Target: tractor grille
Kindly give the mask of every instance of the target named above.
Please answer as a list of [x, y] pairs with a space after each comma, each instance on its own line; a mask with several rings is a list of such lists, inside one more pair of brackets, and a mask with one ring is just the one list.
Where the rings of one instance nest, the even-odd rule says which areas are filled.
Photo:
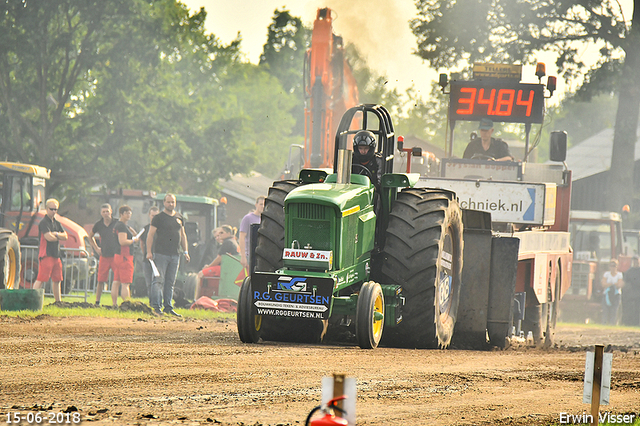
[[289, 205], [291, 215], [290, 218], [291, 222], [289, 230], [292, 232], [288, 237], [290, 243], [295, 240], [300, 244], [300, 249], [306, 246], [310, 246], [315, 250], [331, 250], [331, 233], [332, 231], [331, 220], [334, 216], [332, 207], [310, 203], [296, 203]]
[[327, 207], [322, 205], [307, 203], [301, 203], [297, 205], [298, 207], [298, 218], [305, 219], [323, 220], [326, 219], [326, 211]]
[[294, 237], [300, 244], [300, 248], [304, 248], [308, 244], [315, 250], [331, 250], [331, 240], [330, 235], [331, 229], [330, 222], [326, 221], [316, 221], [312, 222], [300, 221], [295, 221], [293, 225], [293, 233]]

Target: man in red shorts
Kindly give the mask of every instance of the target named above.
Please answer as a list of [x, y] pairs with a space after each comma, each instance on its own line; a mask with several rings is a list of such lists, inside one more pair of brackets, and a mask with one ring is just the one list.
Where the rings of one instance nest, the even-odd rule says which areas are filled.
[[[94, 250], [99, 256], [98, 274], [97, 278], [98, 282], [96, 289], [96, 306], [99, 306], [104, 285], [109, 281], [109, 270], [114, 270], [114, 256], [119, 247], [118, 243], [117, 236], [114, 232], [114, 227], [116, 222], [112, 217], [112, 207], [108, 204], [101, 205], [101, 219], [95, 223], [89, 236], [90, 243]], [[97, 233], [100, 237], [100, 246], [96, 243], [95, 236]]]
[[138, 241], [138, 237], [133, 235], [135, 231], [127, 225], [132, 215], [132, 210], [128, 205], [124, 205], [119, 208], [119, 214], [120, 218], [116, 223], [114, 228], [118, 241], [118, 248], [114, 257], [114, 277], [111, 290], [112, 302], [112, 307], [117, 309], [117, 301], [119, 293], [123, 300], [127, 300], [130, 296], [130, 285], [133, 280], [134, 265], [133, 254], [131, 247]]
[[55, 218], [59, 205], [57, 199], [50, 199], [45, 202], [46, 208], [46, 214], [39, 224], [39, 266], [38, 275], [33, 287], [35, 289], [41, 288], [43, 284], [51, 279], [52, 281], [52, 290], [56, 303], [61, 301], [62, 263], [59, 254], [59, 241], [64, 241], [68, 239], [68, 235], [60, 223]]

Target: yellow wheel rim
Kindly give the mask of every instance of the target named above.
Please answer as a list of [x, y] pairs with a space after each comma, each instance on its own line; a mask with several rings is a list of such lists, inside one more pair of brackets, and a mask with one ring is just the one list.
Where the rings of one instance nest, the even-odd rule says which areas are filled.
[[16, 278], [17, 265], [16, 254], [14, 250], [10, 248], [8, 248], [5, 266], [5, 288], [9, 289], [13, 289]]
[[261, 329], [262, 319], [262, 315], [255, 315], [254, 318], [254, 326], [256, 331], [260, 331]]
[[[384, 314], [384, 305], [382, 297], [378, 294], [376, 297], [374, 304], [373, 326], [372, 329], [377, 342], [381, 337], [382, 332], [383, 328]], [[376, 317], [381, 318], [376, 320]], [[375, 314], [378, 313], [378, 315]]]

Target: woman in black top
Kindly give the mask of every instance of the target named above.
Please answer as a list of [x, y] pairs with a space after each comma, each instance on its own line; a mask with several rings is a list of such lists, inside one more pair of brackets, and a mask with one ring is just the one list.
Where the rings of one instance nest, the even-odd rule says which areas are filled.
[[228, 225], [223, 225], [222, 227], [216, 230], [214, 235], [217, 241], [221, 243], [217, 257], [210, 264], [205, 266], [197, 275], [196, 292], [196, 299], [199, 295], [203, 277], [220, 277], [222, 256], [226, 254], [233, 256], [237, 256], [239, 253], [239, 248], [236, 236], [236, 229]]

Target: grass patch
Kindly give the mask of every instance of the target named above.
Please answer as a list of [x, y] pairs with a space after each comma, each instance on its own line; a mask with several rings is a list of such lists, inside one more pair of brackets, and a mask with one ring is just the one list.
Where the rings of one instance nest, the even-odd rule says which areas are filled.
[[[15, 311], [0, 311], [0, 316], [28, 318], [34, 318], [40, 315], [47, 315], [55, 317], [96, 317], [136, 319], [142, 317], [157, 318], [153, 315], [138, 311], [126, 311], [111, 308], [111, 298], [110, 294], [103, 295], [101, 299], [101, 306], [97, 307], [93, 306], [94, 298], [94, 294], [86, 300], [92, 305], [89, 307], [74, 307], [68, 308], [55, 306], [53, 297], [45, 297], [42, 311], [31, 311], [27, 310]], [[181, 314], [185, 318], [205, 320], [226, 319], [236, 319], [236, 313], [224, 313], [201, 309], [190, 309], [176, 308], [175, 311]], [[71, 303], [78, 302], [82, 302], [84, 298], [63, 297], [61, 301]], [[130, 302], [148, 304], [148, 298], [129, 298]], [[161, 318], [175, 318], [171, 316], [164, 316]], [[119, 304], [123, 301], [119, 300]]]
[[610, 330], [614, 327], [616, 330], [625, 331], [640, 331], [640, 327], [636, 326], [632, 326], [618, 325], [614, 326], [595, 323], [591, 323], [587, 324], [583, 323], [572, 323], [558, 322], [556, 328], [561, 327], [571, 329], [571, 328], [580, 329], [585, 329], [583, 328], [592, 329]]

